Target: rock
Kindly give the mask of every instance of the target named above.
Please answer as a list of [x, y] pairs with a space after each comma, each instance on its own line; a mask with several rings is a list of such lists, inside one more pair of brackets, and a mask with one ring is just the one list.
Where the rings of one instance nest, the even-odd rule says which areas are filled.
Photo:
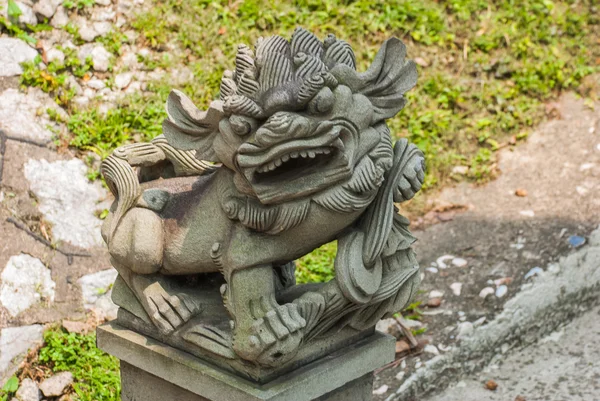
[[57, 49], [53, 48], [46, 52], [46, 58], [48, 62], [50, 62], [54, 61], [60, 64], [63, 64], [65, 59], [65, 54], [61, 51]]
[[455, 296], [460, 296], [463, 284], [458, 282], [457, 282], [450, 284], [450, 288]]
[[32, 257], [26, 254], [21, 254], [10, 258], [0, 277], [2, 280], [0, 287], [0, 302], [8, 311], [13, 317], [26, 310], [35, 304], [43, 300], [53, 302], [54, 300], [56, 283], [52, 280], [50, 270], [38, 259]]
[[401, 371], [397, 373], [395, 377], [396, 379], [397, 380], [402, 381], [405, 375], [405, 372], [403, 371]]
[[83, 322], [64, 320], [62, 322], [62, 327], [66, 329], [69, 333], [86, 334], [91, 330], [94, 328], [89, 324], [84, 322]]
[[95, 0], [95, 3], [98, 5], [104, 6], [108, 6], [112, 4], [112, 1], [110, 0]]
[[41, 397], [40, 391], [37, 383], [30, 379], [26, 378], [21, 382], [18, 390], [15, 395], [16, 400], [21, 401], [40, 401]]
[[88, 25], [89, 24], [85, 23], [79, 26], [79, 34], [82, 40], [83, 40], [87, 42], [93, 42], [99, 35], [93, 27]]
[[381, 395], [385, 394], [388, 390], [389, 389], [388, 385], [382, 385], [382, 386], [375, 390], [373, 390], [373, 394], [376, 395]]
[[414, 60], [415, 63], [420, 66], [424, 68], [429, 66], [429, 62], [423, 58], [421, 57], [416, 57]]
[[461, 175], [465, 175], [468, 173], [469, 167], [467, 166], [455, 166], [454, 168], [453, 166], [452, 173], [455, 174]]
[[442, 255], [444, 256], [440, 256], [436, 261], [437, 266], [441, 269], [445, 269], [448, 267], [446, 263], [445, 264], [446, 261], [454, 259], [454, 256], [450, 255]]
[[395, 353], [398, 354], [399, 354], [410, 351], [411, 348], [409, 344], [405, 339], [400, 339], [402, 340], [397, 341], [395, 347]]
[[68, 24], [69, 22], [69, 17], [66, 9], [61, 5], [57, 9], [53, 17], [50, 22], [50, 25], [55, 28], [62, 28]]
[[0, 376], [11, 367], [11, 363], [15, 363], [16, 367], [21, 363], [19, 359], [27, 353], [29, 349], [43, 342], [43, 325], [28, 326], [5, 328], [0, 331]]
[[468, 262], [464, 259], [460, 258], [454, 258], [451, 263], [455, 266], [460, 268], [463, 267], [467, 266]]
[[97, 78], [93, 78], [86, 82], [86, 85], [90, 88], [97, 90], [100, 90], [105, 88], [106, 86], [105, 82]]
[[118, 273], [114, 268], [106, 270], [84, 276], [78, 280], [82, 290], [83, 299], [85, 308], [89, 310], [94, 310], [102, 320], [104, 318], [115, 319], [118, 308], [111, 300], [112, 286], [117, 277]]
[[73, 382], [74, 378], [71, 372], [60, 372], [44, 380], [40, 385], [40, 389], [45, 397], [57, 397], [62, 395]]
[[23, 70], [20, 64], [27, 61], [33, 61], [38, 54], [36, 50], [30, 47], [27, 43], [20, 39], [14, 38], [0, 37], [0, 76], [14, 76], [23, 74]]
[[457, 337], [458, 339], [462, 339], [471, 335], [474, 331], [474, 327], [472, 323], [470, 322], [461, 322], [458, 326], [458, 332]]
[[3, 16], [10, 19], [14, 23], [18, 25], [22, 28], [24, 28], [28, 25], [37, 25], [38, 21], [34, 11], [33, 11], [32, 7], [24, 2], [18, 1], [14, 2], [21, 11], [21, 13], [16, 20], [8, 15], [8, 7], [4, 4], [0, 4], [2, 11]]
[[480, 291], [479, 296], [480, 297], [485, 299], [488, 296], [495, 293], [495, 290], [491, 287], [486, 287]]
[[429, 268], [425, 268], [425, 271], [436, 274], [437, 273], [439, 272], [437, 268], [433, 267], [427, 267]]
[[434, 290], [429, 293], [429, 297], [430, 299], [435, 298], [442, 298], [444, 294], [445, 293], [435, 290]]
[[116, 87], [119, 89], [123, 89], [125, 88], [130, 84], [133, 77], [133, 73], [129, 72], [125, 72], [127, 73], [122, 73], [117, 75], [114, 82]]
[[39, 113], [51, 108], [57, 110], [59, 113], [64, 115], [64, 111], [50, 99], [48, 95], [37, 89], [30, 89], [27, 94], [22, 93], [15, 89], [8, 89], [0, 94], [0, 127], [10, 136], [20, 139], [25, 139], [47, 144], [52, 138], [53, 134], [47, 127], [50, 125], [56, 127], [55, 123], [51, 122], [45, 113]]
[[500, 298], [504, 297], [507, 293], [508, 291], [508, 287], [505, 285], [501, 285], [496, 289], [495, 293], [496, 297]]
[[427, 306], [431, 308], [436, 308], [440, 306], [442, 301], [441, 298], [433, 298], [428, 300]]
[[53, 225], [52, 231], [54, 242], [65, 241], [81, 248], [89, 248], [95, 246], [103, 246], [103, 241], [100, 234], [101, 221], [93, 214], [96, 210], [104, 208], [97, 203], [108, 195], [99, 182], [90, 183], [87, 178], [87, 168], [84, 162], [78, 159], [50, 163], [45, 160], [36, 160], [30, 159], [24, 166], [25, 177], [29, 181], [30, 189], [36, 196], [39, 201], [39, 209], [47, 220]]
[[98, 45], [93, 48], [91, 53], [93, 65], [94, 70], [102, 72], [107, 72], [110, 66], [110, 61], [112, 56], [102, 45]]
[[438, 349], [435, 345], [429, 344], [427, 344], [423, 349], [424, 352], [427, 353], [434, 355], [440, 355], [440, 353]]
[[43, 23], [44, 19], [51, 19], [55, 14], [59, 5], [63, 2], [59, 0], [39, 0], [33, 7], [33, 11], [41, 17], [39, 21]]
[[525, 274], [524, 279], [526, 280], [534, 276], [539, 276], [543, 275], [544, 271], [541, 267], [535, 267]]
[[488, 380], [485, 384], [485, 388], [491, 391], [495, 391], [498, 387], [498, 384], [493, 380]]
[[486, 320], [486, 316], [482, 317], [473, 322], [474, 329], [475, 328], [481, 326]]
[[111, 23], [107, 21], [101, 21], [99, 22], [94, 22], [92, 26], [93, 26], [94, 31], [99, 35], [97, 36], [103, 36], [107, 34], [112, 31], [113, 28]]
[[420, 321], [412, 319], [407, 319], [401, 318], [402, 323], [406, 328], [413, 329], [417, 329], [422, 327], [424, 325]]

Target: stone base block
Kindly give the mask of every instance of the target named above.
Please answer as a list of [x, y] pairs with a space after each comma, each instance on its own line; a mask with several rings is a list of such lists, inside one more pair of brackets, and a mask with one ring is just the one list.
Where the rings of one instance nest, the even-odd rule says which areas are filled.
[[393, 338], [378, 332], [367, 338], [264, 384], [254, 382], [214, 366], [192, 355], [120, 326], [113, 321], [97, 329], [98, 347], [115, 356], [121, 360], [122, 392], [123, 401], [287, 401], [366, 401], [371, 399], [374, 370], [393, 360], [394, 356], [395, 342]]

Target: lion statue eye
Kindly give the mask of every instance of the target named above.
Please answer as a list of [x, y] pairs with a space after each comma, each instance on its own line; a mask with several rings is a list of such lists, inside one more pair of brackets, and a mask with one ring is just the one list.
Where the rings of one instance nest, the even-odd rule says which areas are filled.
[[254, 119], [244, 116], [236, 115], [232, 115], [229, 120], [231, 126], [233, 130], [237, 135], [242, 136], [246, 135], [250, 133], [257, 128], [258, 123]]
[[320, 114], [329, 112], [333, 107], [335, 99], [333, 93], [329, 87], [325, 87], [319, 91], [319, 92], [308, 104], [308, 111], [313, 114]]

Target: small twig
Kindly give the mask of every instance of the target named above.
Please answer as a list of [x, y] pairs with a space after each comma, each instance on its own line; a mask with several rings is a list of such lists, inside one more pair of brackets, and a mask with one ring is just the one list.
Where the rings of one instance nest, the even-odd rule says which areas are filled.
[[66, 256], [68, 260], [68, 264], [71, 265], [73, 261], [73, 257], [91, 257], [91, 255], [86, 253], [79, 253], [69, 252], [62, 250], [54, 245], [49, 241], [42, 237], [32, 231], [26, 226], [12, 217], [10, 217], [5, 220], [14, 225], [25, 232], [34, 239]]
[[418, 342], [409, 327], [407, 327], [404, 323], [401, 318], [397, 317], [394, 317], [395, 320], [405, 337], [408, 339], [411, 350], [417, 348], [418, 346]]

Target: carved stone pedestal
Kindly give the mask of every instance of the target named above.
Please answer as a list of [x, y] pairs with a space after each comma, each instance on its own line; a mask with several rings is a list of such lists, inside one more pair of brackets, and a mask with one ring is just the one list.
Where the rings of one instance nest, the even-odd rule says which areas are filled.
[[97, 331], [98, 347], [120, 359], [122, 380], [122, 400], [127, 401], [255, 401], [263, 400], [278, 401], [366, 401], [371, 399], [373, 378], [372, 371], [394, 360], [394, 339], [378, 332], [346, 347], [265, 383], [260, 384], [226, 371], [192, 355], [118, 325], [114, 322], [99, 327]]

